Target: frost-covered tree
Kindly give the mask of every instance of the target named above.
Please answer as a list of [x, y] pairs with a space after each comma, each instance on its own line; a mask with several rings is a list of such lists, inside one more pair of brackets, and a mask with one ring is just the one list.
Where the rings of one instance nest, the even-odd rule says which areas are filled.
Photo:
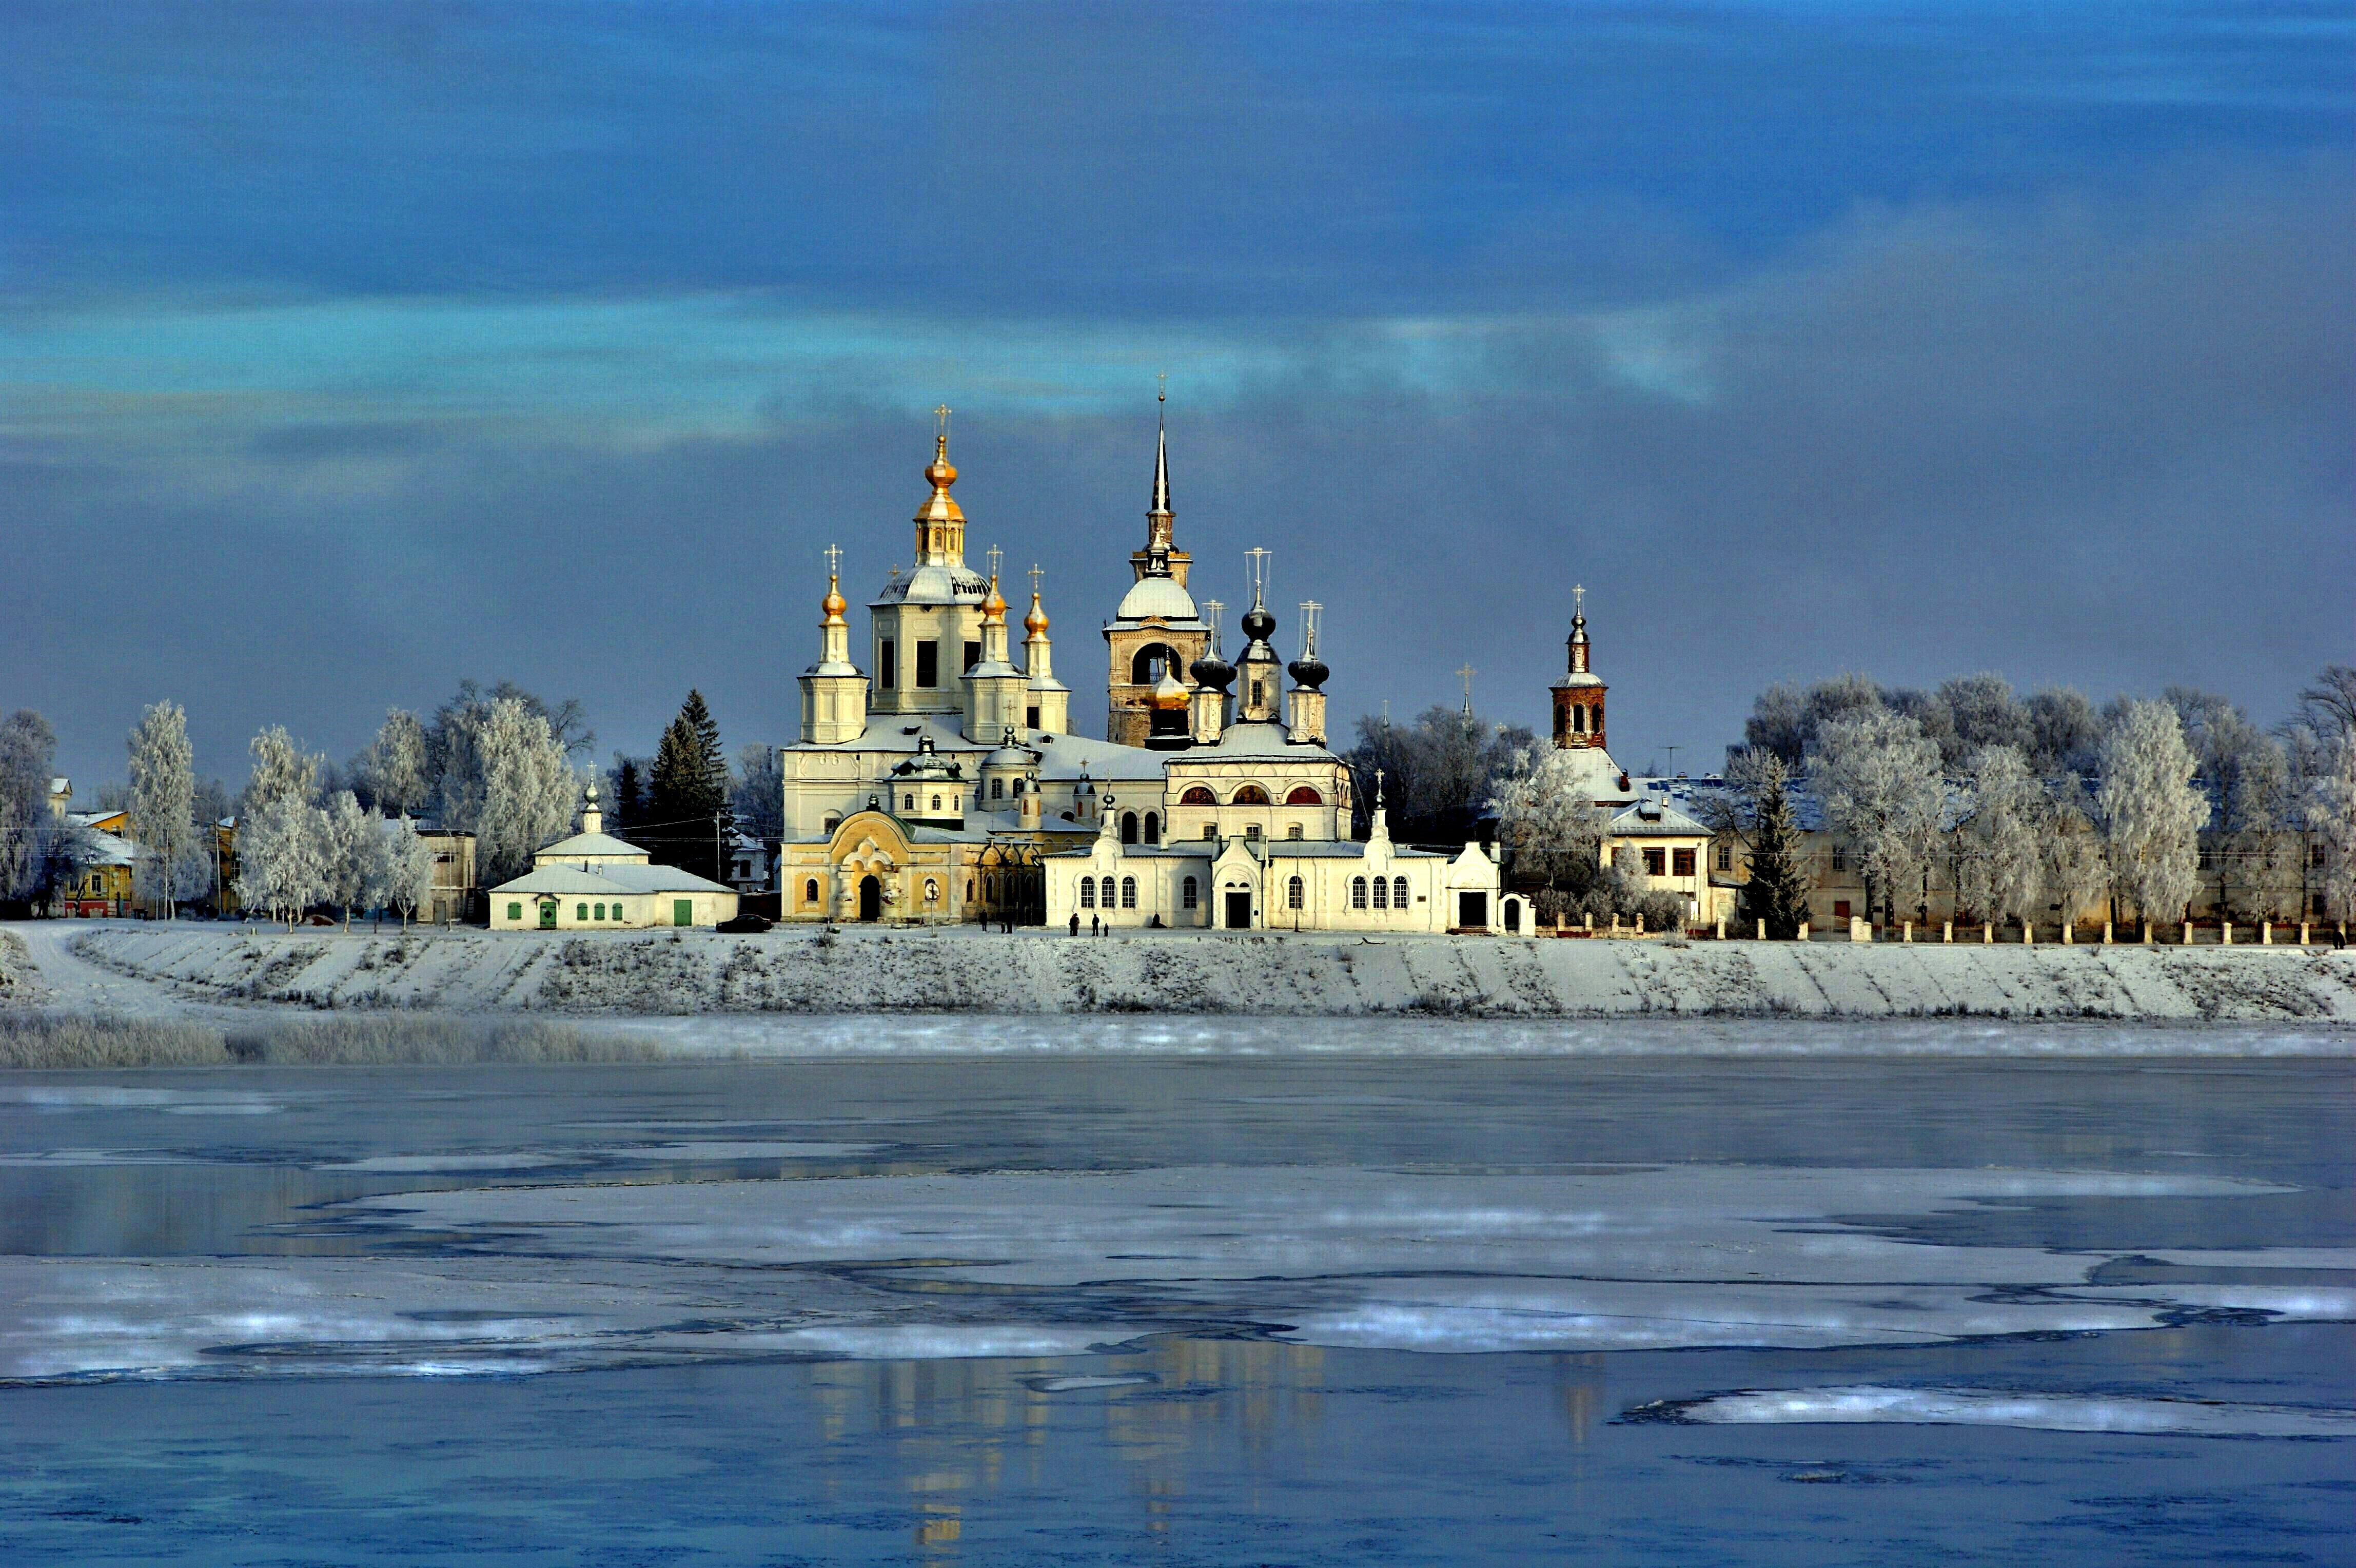
[[306, 908], [327, 897], [329, 885], [330, 830], [327, 816], [316, 802], [320, 757], [304, 752], [283, 726], [272, 726], [256, 736], [249, 746], [253, 762], [237, 835], [238, 897], [246, 907], [268, 910], [292, 926]]
[[2198, 763], [2185, 741], [2178, 714], [2168, 702], [2128, 701], [2122, 703], [2104, 742], [2096, 808], [2104, 832], [2114, 888], [2147, 923], [2180, 920], [2199, 886], [2199, 832], [2211, 817], [2210, 802], [2191, 785]]
[[2101, 836], [2084, 812], [2072, 805], [2056, 801], [2050, 806], [2042, 848], [2044, 886], [2049, 895], [2059, 904], [2063, 923], [2074, 924], [2080, 913], [2104, 892], [2109, 878]]
[[407, 816], [423, 809], [430, 798], [432, 783], [426, 730], [415, 714], [400, 708], [389, 709], [383, 724], [364, 757], [359, 769], [365, 777], [376, 811], [386, 816]]
[[2051, 831], [2047, 795], [2016, 746], [1985, 746], [1971, 757], [1967, 786], [1969, 814], [1957, 829], [1957, 904], [1988, 920], [2032, 923], [2044, 898], [2044, 842]]
[[127, 806], [130, 835], [142, 851], [134, 865], [138, 894], [157, 906], [167, 919], [174, 917], [179, 898], [192, 896], [209, 882], [210, 874], [194, 812], [193, 752], [187, 734], [185, 714], [177, 704], [159, 702], [146, 708], [127, 740], [129, 785]]
[[545, 723], [565, 757], [593, 748], [594, 738], [579, 699], [568, 698], [552, 703], [509, 681], [501, 681], [487, 691], [470, 680], [462, 682], [455, 694], [439, 707], [426, 729], [428, 768], [444, 828], [455, 832], [477, 832], [487, 786], [487, 763], [479, 742], [498, 703], [511, 700]]
[[2322, 863], [2316, 870], [2317, 885], [2329, 917], [2344, 926], [2356, 918], [2356, 727], [2342, 732], [2331, 746], [2326, 764], [2310, 783], [2305, 806], [2305, 820]]
[[1999, 672], [1985, 671], [1944, 681], [1937, 690], [1950, 714], [1959, 761], [1987, 746], [2012, 746], [2027, 757], [2032, 755], [2036, 737], [2029, 710], [2015, 695], [2010, 684]]
[[327, 827], [325, 863], [325, 898], [339, 907], [347, 929], [355, 908], [363, 907], [380, 877], [379, 868], [382, 854], [382, 835], [378, 830], [381, 819], [361, 806], [353, 790], [340, 790], [330, 800], [326, 811]]
[[731, 802], [738, 830], [772, 847], [783, 837], [782, 802], [782, 779], [776, 752], [765, 743], [740, 746]]
[[1770, 751], [1762, 751], [1751, 774], [1749, 876], [1741, 891], [1739, 912], [1745, 932], [1754, 931], [1763, 919], [1769, 938], [1789, 940], [1808, 918], [1808, 878], [1797, 861], [1798, 831], [1789, 799], [1787, 775], [1781, 758]]
[[482, 878], [487, 885], [507, 880], [529, 868], [534, 852], [561, 836], [571, 823], [580, 790], [562, 744], [542, 716], [514, 697], [498, 699], [474, 741], [482, 769], [483, 799], [475, 831]]
[[1901, 897], [1912, 900], [1921, 891], [1942, 823], [1944, 792], [1938, 748], [1913, 721], [1884, 709], [1833, 721], [1821, 730], [1809, 777], [1825, 809], [1828, 827], [1847, 839], [1856, 854], [1870, 911], [1879, 903], [1892, 920]]
[[2067, 687], [2038, 692], [2026, 705], [2033, 739], [2029, 748], [2032, 769], [2049, 779], [2065, 772], [2086, 778], [2097, 768], [2104, 734], [2103, 719], [2093, 703], [2082, 693]]
[[56, 743], [55, 733], [39, 713], [21, 708], [0, 723], [0, 897], [25, 898], [35, 897], [42, 888], [41, 868], [44, 828], [49, 820], [48, 802]]
[[1485, 809], [1496, 818], [1498, 837], [1515, 879], [1535, 883], [1574, 900], [1583, 896], [1594, 881], [1609, 817], [1593, 800], [1590, 774], [1579, 751], [1549, 746], [1522, 750], [1514, 767], [1498, 780]]
[[412, 820], [403, 817], [378, 822], [380, 852], [375, 861], [374, 906], [397, 910], [405, 925], [432, 897], [435, 859], [434, 847], [419, 833]]
[[1746, 746], [1775, 754], [1788, 768], [1797, 768], [1815, 748], [1824, 726], [1843, 718], [1880, 711], [1886, 706], [1883, 691], [1868, 676], [1851, 672], [1816, 682], [1804, 691], [1785, 682], [1770, 687], [1754, 701], [1754, 712], [1744, 726]]

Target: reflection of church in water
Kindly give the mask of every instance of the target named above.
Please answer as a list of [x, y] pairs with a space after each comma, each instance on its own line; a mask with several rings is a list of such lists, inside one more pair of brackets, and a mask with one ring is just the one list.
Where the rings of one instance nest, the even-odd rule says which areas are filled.
[[1217, 601], [1197, 606], [1188, 583], [1192, 559], [1175, 545], [1165, 434], [1158, 436], [1146, 545], [1130, 557], [1135, 579], [1108, 623], [1108, 739], [1070, 733], [1070, 690], [1057, 680], [1035, 567], [1020, 665], [1013, 662], [995, 549], [985, 574], [969, 568], [944, 423], [915, 523], [915, 564], [894, 571], [870, 609], [866, 668], [854, 661], [837, 571], [822, 601], [820, 658], [802, 674], [800, 739], [782, 749], [781, 909], [787, 919], [948, 922], [974, 920], [1250, 929], [1494, 929], [1498, 868], [1477, 844], [1453, 854], [1392, 844], [1377, 798], [1368, 840], [1354, 840], [1351, 770], [1327, 746], [1316, 605], [1303, 605], [1301, 656], [1284, 665], [1270, 639], [1278, 626], [1266, 603], [1268, 552], [1249, 552], [1251, 602], [1238, 624], [1246, 644], [1232, 664], [1221, 656]]

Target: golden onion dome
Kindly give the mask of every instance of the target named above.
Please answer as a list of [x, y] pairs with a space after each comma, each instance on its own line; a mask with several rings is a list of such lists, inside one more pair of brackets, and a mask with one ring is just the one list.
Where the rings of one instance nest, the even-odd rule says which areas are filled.
[[839, 581], [830, 575], [829, 589], [821, 603], [822, 611], [829, 624], [841, 620], [848, 607], [848, 600], [839, 593]]
[[1023, 622], [1027, 632], [1033, 636], [1044, 634], [1048, 628], [1050, 621], [1042, 606], [1039, 594], [1034, 591], [1031, 607]]
[[991, 579], [989, 591], [981, 608], [986, 618], [1001, 621], [1008, 607], [999, 589], [997, 579], [994, 575]]
[[937, 490], [945, 489], [956, 481], [958, 471], [947, 460], [946, 435], [937, 436], [937, 454], [933, 462], [924, 472], [926, 479]]

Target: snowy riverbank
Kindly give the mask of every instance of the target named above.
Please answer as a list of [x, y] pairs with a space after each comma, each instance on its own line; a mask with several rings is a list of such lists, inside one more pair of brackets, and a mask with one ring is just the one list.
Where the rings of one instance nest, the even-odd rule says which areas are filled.
[[258, 932], [211, 926], [106, 925], [73, 939], [77, 956], [117, 973], [166, 983], [191, 1001], [292, 1003], [314, 1007], [491, 1009], [644, 1015], [949, 1011], [1012, 1015], [1115, 1013], [1301, 1015], [1973, 1017], [2356, 1023], [2356, 953], [2282, 948], [2174, 948], [1569, 940], [1428, 937], [1385, 939], [1138, 931], [1096, 940], [1031, 932], [784, 929], [751, 938], [701, 932], [544, 936], [463, 930]]

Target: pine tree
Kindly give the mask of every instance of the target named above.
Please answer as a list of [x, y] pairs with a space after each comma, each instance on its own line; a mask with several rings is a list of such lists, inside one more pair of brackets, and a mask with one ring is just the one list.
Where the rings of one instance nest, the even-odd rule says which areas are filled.
[[624, 836], [643, 818], [645, 787], [637, 759], [619, 755], [616, 767], [609, 775], [613, 798], [612, 819], [616, 833]]
[[691, 690], [680, 713], [663, 735], [652, 767], [648, 808], [650, 828], [645, 842], [654, 859], [716, 880], [734, 823], [730, 800], [731, 778], [716, 725], [699, 691]]
[[1740, 894], [1740, 916], [1746, 931], [1755, 931], [1759, 921], [1764, 920], [1769, 937], [1783, 940], [1797, 936], [1798, 927], [1807, 919], [1808, 880], [1795, 860], [1797, 831], [1788, 798], [1785, 769], [1781, 760], [1771, 756], [1760, 767], [1754, 795], [1755, 825], [1750, 857], [1750, 876]]

